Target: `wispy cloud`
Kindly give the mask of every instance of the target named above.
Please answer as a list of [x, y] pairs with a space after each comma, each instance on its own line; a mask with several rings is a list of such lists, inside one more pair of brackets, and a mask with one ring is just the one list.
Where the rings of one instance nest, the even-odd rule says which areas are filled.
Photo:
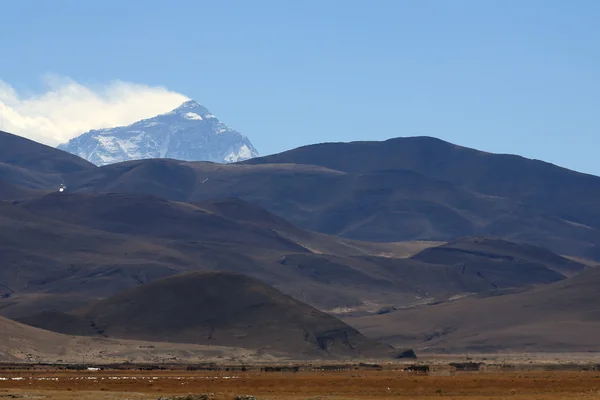
[[33, 95], [20, 94], [9, 84], [0, 79], [0, 128], [5, 131], [17, 134], [42, 143], [55, 146], [91, 129], [128, 125], [136, 121], [169, 111], [188, 99], [185, 95], [171, 91], [163, 87], [156, 87], [121, 81], [114, 81], [98, 86], [83, 85], [69, 78], [50, 75], [44, 77], [45, 90], [41, 93]]

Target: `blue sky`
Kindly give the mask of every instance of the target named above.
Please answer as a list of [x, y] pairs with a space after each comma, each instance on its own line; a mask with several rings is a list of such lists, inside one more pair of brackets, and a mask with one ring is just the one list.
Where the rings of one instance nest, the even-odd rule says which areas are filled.
[[546, 0], [476, 0], [270, 1], [254, 0], [226, 1], [34, 1], [22, 0], [1, 3], [0, 46], [0, 79], [26, 97], [44, 91], [40, 77], [50, 73], [68, 77], [83, 85], [100, 86], [115, 79], [153, 86], [162, 86], [197, 100], [227, 124], [247, 135], [263, 155], [307, 144], [328, 141], [379, 140], [401, 136], [427, 135], [487, 151], [519, 154], [600, 175], [597, 153], [600, 143], [600, 2], [589, 0], [564, 1]]

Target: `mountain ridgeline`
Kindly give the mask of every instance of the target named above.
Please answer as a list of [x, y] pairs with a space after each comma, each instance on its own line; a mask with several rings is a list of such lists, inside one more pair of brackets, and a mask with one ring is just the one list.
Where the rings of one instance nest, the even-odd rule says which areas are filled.
[[155, 158], [168, 158], [191, 161], [208, 161], [220, 163], [227, 163], [245, 160], [258, 156], [258, 153], [247, 137], [232, 129], [220, 121], [204, 107], [191, 99], [170, 112], [137, 122], [127, 126], [94, 130], [85, 133], [57, 147], [58, 148], [79, 156], [97, 165], [104, 165], [131, 160]]
[[[72, 154], [0, 132], [0, 315], [48, 330], [115, 340], [169, 341], [197, 346], [224, 346], [289, 357], [394, 357], [395, 351], [378, 340], [404, 348], [491, 351], [531, 349], [593, 351], [595, 343], [581, 335], [568, 335], [575, 328], [589, 336], [597, 328], [597, 263], [591, 259], [600, 259], [600, 212], [595, 204], [600, 195], [600, 178], [521, 157], [483, 153], [431, 138], [401, 138], [383, 142], [336, 143], [310, 146], [277, 155], [230, 163], [176, 160], [168, 158], [132, 160], [98, 166]], [[166, 115], [197, 122], [213, 119], [190, 103], [191, 110]], [[13, 332], [36, 333], [19, 324], [6, 324]], [[62, 343], [68, 338], [39, 333]]]
[[333, 143], [308, 146], [273, 156], [259, 157], [232, 164], [220, 164], [163, 159], [134, 160], [100, 167], [79, 165], [77, 170], [48, 174], [53, 166], [28, 169], [0, 164], [1, 180], [31, 189], [54, 190], [64, 181], [70, 192], [91, 193], [145, 193], [176, 201], [191, 202], [230, 198], [238, 198], [256, 205], [305, 229], [357, 240], [384, 242], [415, 240], [449, 241], [464, 236], [489, 236], [549, 248], [563, 254], [600, 260], [600, 210], [595, 203], [600, 196], [600, 178], [572, 171], [547, 163], [516, 156], [485, 153], [427, 137], [415, 137], [376, 142]]

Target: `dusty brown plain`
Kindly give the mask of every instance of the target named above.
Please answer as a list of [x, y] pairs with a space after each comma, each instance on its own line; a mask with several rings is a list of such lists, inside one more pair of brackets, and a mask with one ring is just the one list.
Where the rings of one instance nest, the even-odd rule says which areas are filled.
[[34, 398], [54, 400], [89, 399], [156, 399], [161, 396], [194, 393], [214, 393], [214, 399], [233, 399], [238, 395], [253, 395], [260, 399], [282, 400], [319, 399], [432, 399], [436, 398], [480, 400], [487, 399], [542, 400], [577, 399], [600, 399], [600, 371], [531, 371], [509, 372], [494, 371], [478, 372], [453, 372], [441, 369], [426, 375], [402, 371], [398, 368], [379, 371], [357, 370], [335, 371], [265, 372], [256, 371], [244, 372], [221, 371], [217, 372], [163, 371], [30, 371], [9, 370], [0, 371], [0, 398]]

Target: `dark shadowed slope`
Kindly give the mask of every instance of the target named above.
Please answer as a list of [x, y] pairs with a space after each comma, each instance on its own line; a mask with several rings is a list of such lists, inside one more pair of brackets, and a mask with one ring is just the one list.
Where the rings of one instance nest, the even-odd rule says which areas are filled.
[[600, 351], [598, 336], [600, 329], [600, 296], [597, 291], [600, 286], [600, 270], [594, 268], [572, 278], [519, 293], [497, 295], [483, 298], [476, 296], [435, 305], [401, 309], [385, 315], [349, 319], [345, 320], [370, 337], [382, 338], [395, 345], [410, 345], [419, 350], [442, 351], [557, 351]]
[[[80, 196], [79, 208], [70, 205], [73, 198], [59, 194], [61, 202], [52, 196], [39, 199], [49, 217], [33, 214], [18, 205], [0, 202], [0, 311], [3, 316], [23, 316], [39, 310], [65, 311], [97, 298], [102, 298], [155, 279], [186, 271], [222, 269], [247, 273], [274, 284], [288, 282], [295, 284], [293, 271], [278, 271], [278, 261], [282, 254], [306, 250], [269, 230], [241, 224], [198, 210], [194, 207], [141, 196], [136, 199], [117, 201], [118, 196], [114, 196], [114, 206], [101, 207], [108, 202], [87, 201], [85, 196]], [[70, 208], [73, 212], [71, 217], [81, 224], [67, 222]], [[256, 259], [258, 255], [266, 258], [266, 262]], [[112, 197], [105, 194], [109, 204]]]
[[333, 312], [374, 312], [385, 306], [446, 299], [454, 295], [549, 282], [564, 278], [559, 273], [530, 263], [521, 269], [508, 262], [480, 265], [465, 272], [462, 267], [441, 265], [400, 258], [423, 248], [426, 244], [368, 244], [301, 230], [278, 218], [238, 199], [190, 204], [168, 201], [148, 195], [53, 193], [14, 204], [0, 203], [1, 243], [0, 261], [3, 266], [0, 279], [6, 298], [0, 300], [0, 314], [10, 316], [27, 316], [38, 307], [51, 311], [64, 311], [97, 298], [102, 298], [143, 283], [178, 273], [201, 270], [233, 271], [257, 278], [308, 304]]
[[73, 192], [114, 192], [147, 193], [178, 201], [201, 201], [228, 198], [239, 198], [257, 205], [303, 228], [353, 239], [372, 241], [435, 240], [447, 241], [461, 236], [492, 235], [515, 241], [550, 247], [562, 253], [592, 258], [600, 257], [600, 231], [595, 227], [565, 219], [563, 216], [543, 211], [540, 204], [528, 202], [518, 197], [488, 195], [464, 186], [418, 172], [398, 169], [377, 170], [358, 173], [338, 171], [319, 166], [291, 164], [225, 165], [206, 163], [186, 163], [173, 160], [149, 160], [112, 165], [70, 175], [67, 184]]
[[270, 156], [260, 157], [242, 162], [242, 164], [278, 164], [285, 163], [314, 165], [348, 173], [362, 173], [381, 170], [411, 170], [485, 194], [522, 199], [534, 199], [553, 195], [549, 205], [558, 197], [560, 201], [569, 200], [568, 191], [558, 192], [560, 188], [588, 194], [580, 200], [589, 199], [589, 195], [600, 190], [600, 178], [592, 175], [580, 173], [545, 162], [508, 154], [494, 154], [456, 145], [433, 137], [403, 137], [383, 141], [336, 143], [328, 143], [306, 146]]
[[27, 139], [19, 136], [0, 131], [0, 163], [44, 174], [63, 174], [97, 168], [94, 165], [85, 160], [71, 154]]
[[185, 162], [168, 159], [151, 159], [140, 161], [132, 161], [109, 165], [90, 171], [76, 173], [69, 176], [67, 184], [70, 188], [70, 191], [116, 193], [142, 193], [161, 197], [176, 201], [187, 201], [192, 198], [192, 194], [202, 183], [202, 178]]
[[[235, 221], [189, 204], [175, 203], [144, 195], [91, 195], [51, 194], [37, 199], [16, 204], [0, 203], [0, 314], [13, 317], [25, 316], [37, 311], [66, 311], [95, 299], [112, 295], [120, 291], [163, 277], [182, 272], [201, 270], [225, 270], [251, 275], [324, 309], [361, 303], [360, 298], [365, 295], [384, 301], [377, 286], [364, 286], [362, 292], [355, 290], [355, 283], [322, 282], [318, 277], [306, 274], [296, 266], [282, 263], [282, 257], [297, 254], [334, 253], [341, 262], [340, 267], [356, 278], [358, 283], [366, 280], [367, 275], [376, 275], [375, 282], [386, 280], [369, 271], [372, 265], [362, 262], [352, 262], [349, 256], [385, 253], [392, 256], [397, 247], [402, 254], [412, 248], [422, 248], [424, 244], [393, 244], [388, 246], [347, 241], [276, 224], [270, 228]], [[319, 255], [314, 254], [308, 265], [319, 262]], [[277, 217], [263, 218], [262, 225], [270, 220], [277, 221]], [[394, 290], [386, 294], [398, 300]], [[291, 230], [279, 233], [281, 226]], [[24, 208], [29, 206], [37, 215]], [[248, 211], [254, 210], [253, 206], [247, 205]], [[295, 244], [298, 236], [302, 244]], [[393, 282], [383, 282], [390, 287]]]
[[595, 205], [597, 199], [600, 195], [600, 178], [559, 167], [549, 163], [513, 155], [493, 154], [459, 146], [430, 137], [406, 137], [377, 142], [331, 143], [307, 146], [275, 155], [248, 160], [244, 164], [287, 163], [316, 165], [348, 173], [364, 173], [380, 170], [409, 169], [434, 178], [440, 179], [462, 188], [485, 195], [501, 197], [524, 203], [527, 207], [536, 208], [562, 219], [600, 229], [600, 213]]
[[279, 236], [271, 230], [227, 219], [191, 204], [168, 201], [154, 196], [116, 193], [108, 194], [88, 194], [52, 193], [23, 203], [20, 206], [31, 212], [42, 216], [98, 230], [142, 237], [153, 237], [226, 244], [230, 246], [236, 245], [257, 246], [264, 248], [277, 248], [287, 251], [308, 251], [291, 241]]
[[8, 201], [28, 199], [39, 196], [47, 192], [47, 191], [31, 189], [26, 187], [16, 185], [6, 180], [0, 179], [0, 201]]
[[6, 155], [13, 164], [0, 163], [0, 178], [24, 186], [54, 190], [63, 181], [72, 192], [120, 192], [149, 194], [177, 201], [199, 201], [229, 198], [239, 198], [257, 205], [303, 228], [353, 239], [373, 241], [433, 240], [447, 241], [462, 236], [492, 235], [513, 241], [547, 247], [564, 254], [600, 259], [600, 213], [595, 205], [600, 195], [600, 178], [574, 172], [545, 163], [516, 156], [490, 154], [457, 146], [432, 138], [403, 138], [380, 142], [339, 143], [310, 146], [236, 165], [185, 162], [165, 159], [126, 162], [98, 168], [78, 166], [81, 161], [77, 158], [73, 168], [58, 167], [48, 161], [67, 154], [55, 149], [38, 164], [31, 161], [32, 167], [44, 169], [45, 174], [29, 169], [29, 164], [18, 160], [37, 160], [39, 155], [35, 144], [22, 138], [4, 135], [15, 143], [11, 147], [22, 148], [22, 157], [16, 161]]
[[225, 198], [221, 199], [209, 200], [195, 203], [196, 206], [209, 211], [215, 214], [238, 222], [249, 223], [271, 229], [275, 229], [279, 231], [302, 231], [288, 221], [271, 213], [260, 207], [237, 198]]
[[[0, 286], [1, 312], [5, 315], [5, 307], [19, 300], [20, 295], [31, 295], [24, 300], [37, 300], [39, 294], [56, 294], [74, 296], [84, 296], [88, 298], [101, 297], [146, 281], [177, 273], [179, 268], [192, 264], [183, 255], [171, 249], [163, 243], [139, 240], [135, 238], [112, 234], [41, 217], [12, 204], [0, 202]], [[53, 308], [53, 302], [46, 298], [41, 298], [38, 306]], [[59, 309], [64, 308], [64, 300], [61, 296]]]
[[[419, 260], [419, 254], [411, 259], [399, 259], [368, 256], [357, 256], [345, 259], [341, 257], [304, 254], [288, 255], [281, 261], [282, 265], [295, 269], [300, 276], [329, 285], [347, 288], [348, 293], [354, 291], [362, 295], [362, 300], [367, 304], [380, 304], [379, 308], [360, 306], [349, 303], [347, 313], [378, 312], [384, 303], [389, 308], [442, 301], [458, 296], [464, 296], [474, 293], [486, 293], [497, 290], [509, 290], [556, 282], [565, 279], [564, 275], [545, 265], [543, 260], [533, 258], [526, 260], [513, 258], [511, 254], [519, 251], [513, 248], [511, 253], [504, 251], [501, 247], [497, 248], [490, 246], [490, 250], [480, 253], [477, 257], [465, 252], [458, 253], [450, 260], [441, 259], [436, 262]], [[556, 258], [571, 266], [570, 261], [556, 255]], [[574, 263], [573, 268], [584, 269], [583, 265]], [[555, 265], [562, 265], [558, 260]], [[293, 293], [300, 298], [301, 294]]]
[[501, 263], [532, 272], [537, 268], [546, 268], [568, 277], [582, 272], [586, 269], [585, 265], [558, 255], [544, 248], [523, 244], [519, 244], [499, 239], [479, 237], [468, 237], [458, 239], [443, 245], [426, 249], [411, 258], [429, 263], [444, 265], [460, 265], [466, 268], [473, 268], [491, 266]]
[[448, 241], [460, 236], [493, 235], [512, 240], [551, 247], [565, 253], [593, 258], [600, 240], [600, 232], [595, 229], [572, 223], [509, 199], [483, 195], [416, 172], [404, 170], [375, 171], [363, 174], [346, 173], [316, 166], [281, 164], [255, 165], [223, 165], [207, 163], [187, 163], [171, 160], [149, 160], [112, 165], [71, 175], [67, 183], [72, 192], [112, 192], [147, 193], [179, 201], [201, 201], [228, 198], [239, 198], [257, 205], [303, 228], [353, 239], [372, 241], [437, 240]]
[[[75, 315], [88, 322], [89, 331], [79, 332], [82, 326], [74, 323], [61, 323], [47, 327], [54, 330], [75, 329], [75, 333], [129, 339], [232, 346], [282, 352], [295, 355], [376, 356], [391, 356], [392, 348], [374, 341], [367, 340], [360, 333], [338, 320], [298, 301], [259, 281], [241, 275], [222, 273], [194, 273], [179, 275], [150, 283], [101, 301]], [[35, 324], [35, 318], [28, 318], [26, 322]]]
[[369, 242], [353, 240], [324, 234], [299, 228], [286, 220], [255, 205], [237, 198], [226, 198], [193, 203], [198, 207], [227, 219], [244, 223], [275, 231], [280, 235], [289, 239], [316, 254], [328, 254], [342, 256], [357, 256], [364, 255], [399, 258], [406, 258], [426, 248], [435, 246], [442, 243], [427, 241], [381, 242]]
[[0, 181], [26, 188], [57, 190], [59, 185], [63, 182], [66, 175], [96, 168], [94, 165], [74, 155], [38, 143], [19, 136], [0, 131]]

